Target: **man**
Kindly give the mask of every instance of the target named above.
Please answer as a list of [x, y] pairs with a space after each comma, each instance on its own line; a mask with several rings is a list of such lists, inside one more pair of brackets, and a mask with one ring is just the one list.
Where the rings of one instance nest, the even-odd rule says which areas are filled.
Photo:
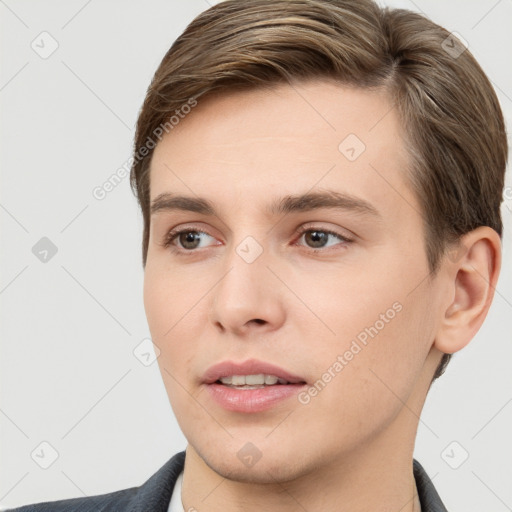
[[200, 14], [171, 47], [154, 76], [138, 119], [131, 180], [143, 213], [144, 304], [153, 341], [161, 351], [158, 361], [172, 408], [189, 444], [141, 486], [105, 495], [22, 507], [18, 511], [85, 510], [176, 511], [294, 510], [358, 512], [371, 510], [438, 511], [447, 510], [413, 452], [419, 416], [432, 381], [443, 373], [451, 355], [465, 347], [482, 325], [491, 303], [501, 264], [501, 202], [507, 153], [503, 116], [492, 87], [471, 54], [445, 30], [420, 15], [402, 10], [382, 9], [370, 0], [227, 0]]

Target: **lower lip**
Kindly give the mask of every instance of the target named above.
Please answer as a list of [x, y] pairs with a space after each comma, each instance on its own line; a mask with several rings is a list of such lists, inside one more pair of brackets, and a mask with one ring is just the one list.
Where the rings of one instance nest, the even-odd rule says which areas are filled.
[[307, 386], [306, 384], [276, 385], [255, 389], [238, 389], [215, 383], [207, 384], [207, 389], [214, 400], [225, 409], [231, 411], [247, 413], [253, 413], [268, 410], [281, 401], [296, 395]]

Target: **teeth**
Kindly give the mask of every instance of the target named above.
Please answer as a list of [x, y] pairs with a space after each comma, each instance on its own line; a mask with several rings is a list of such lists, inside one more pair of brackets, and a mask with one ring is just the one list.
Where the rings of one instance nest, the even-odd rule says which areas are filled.
[[263, 374], [258, 374], [256, 375], [249, 375], [245, 376], [245, 384], [250, 385], [261, 385], [265, 383], [265, 375]]
[[281, 384], [287, 384], [288, 382], [284, 379], [279, 378], [273, 375], [259, 374], [255, 374], [253, 375], [235, 375], [221, 378], [220, 380], [223, 384], [228, 385], [236, 386], [253, 385], [274, 385], [278, 383]]
[[234, 375], [233, 377], [232, 375], [232, 380], [231, 384], [234, 385], [244, 385], [246, 384], [246, 380], [245, 376], [240, 376]]

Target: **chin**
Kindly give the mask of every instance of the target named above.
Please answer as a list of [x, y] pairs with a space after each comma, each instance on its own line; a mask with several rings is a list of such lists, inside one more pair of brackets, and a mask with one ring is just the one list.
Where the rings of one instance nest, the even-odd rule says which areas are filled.
[[[198, 455], [210, 469], [224, 478], [242, 483], [263, 484], [292, 481], [313, 471], [316, 465], [313, 460], [308, 463], [304, 458], [304, 451], [299, 458], [299, 454], [292, 450], [284, 453], [268, 448], [262, 453], [260, 458], [251, 465], [242, 462], [245, 453], [252, 453], [249, 447], [238, 456], [239, 450], [231, 450], [228, 446], [223, 449], [213, 452], [208, 448], [204, 451], [195, 450]], [[271, 452], [271, 455], [265, 455], [265, 451]], [[223, 454], [232, 453], [230, 457]]]

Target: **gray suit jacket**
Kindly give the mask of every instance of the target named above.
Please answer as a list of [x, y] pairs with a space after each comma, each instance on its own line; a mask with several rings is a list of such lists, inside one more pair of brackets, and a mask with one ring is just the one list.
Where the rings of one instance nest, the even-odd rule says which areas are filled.
[[[13, 512], [146, 512], [167, 512], [175, 482], [184, 467], [185, 450], [176, 454], [170, 459], [153, 475], [141, 486], [129, 488], [111, 493], [93, 496], [33, 504], [9, 510]], [[439, 496], [429, 478], [420, 463], [414, 460], [413, 469], [421, 505], [422, 512], [447, 512]]]

